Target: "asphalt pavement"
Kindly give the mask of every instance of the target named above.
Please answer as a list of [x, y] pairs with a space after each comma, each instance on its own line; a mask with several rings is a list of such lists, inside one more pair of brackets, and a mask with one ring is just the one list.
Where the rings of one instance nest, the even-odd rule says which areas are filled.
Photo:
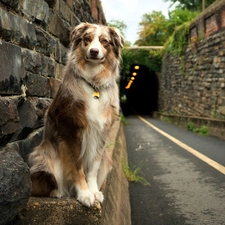
[[[225, 175], [204, 162], [153, 129], [135, 116], [130, 116], [125, 119], [128, 123], [124, 129], [127, 142], [129, 165], [132, 169], [137, 167], [141, 169], [140, 175], [146, 179], [150, 184], [150, 186], [146, 186], [140, 183], [130, 183], [130, 196], [132, 220], [132, 225], [225, 225]], [[155, 119], [144, 117], [147, 121], [167, 133], [211, 159], [225, 167], [225, 142], [216, 138], [207, 136], [202, 136], [171, 124]]]

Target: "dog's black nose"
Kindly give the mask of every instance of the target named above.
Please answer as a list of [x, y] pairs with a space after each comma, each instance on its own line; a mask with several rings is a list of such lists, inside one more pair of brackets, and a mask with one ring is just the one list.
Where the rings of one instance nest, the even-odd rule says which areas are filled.
[[100, 51], [96, 48], [91, 48], [90, 51], [91, 57], [96, 58], [99, 52]]

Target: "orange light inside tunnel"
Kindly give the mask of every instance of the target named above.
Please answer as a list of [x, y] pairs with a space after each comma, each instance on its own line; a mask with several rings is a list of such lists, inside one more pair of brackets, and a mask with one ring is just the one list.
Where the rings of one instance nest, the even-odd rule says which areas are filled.
[[132, 75], [135, 76], [138, 74], [135, 72], [133, 72]]
[[134, 65], [134, 69], [138, 70], [140, 68], [137, 64], [135, 67]]
[[131, 77], [131, 80], [135, 80], [135, 77]]
[[131, 85], [133, 82], [131, 79], [128, 84], [128, 85], [124, 88], [129, 89]]

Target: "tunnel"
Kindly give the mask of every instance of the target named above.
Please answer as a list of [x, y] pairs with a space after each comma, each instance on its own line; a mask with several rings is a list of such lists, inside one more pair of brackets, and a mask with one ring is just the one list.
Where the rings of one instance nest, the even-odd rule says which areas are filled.
[[154, 71], [143, 65], [131, 65], [130, 70], [129, 79], [121, 83], [121, 107], [124, 115], [126, 116], [132, 114], [147, 115], [152, 116], [154, 111], [158, 111], [158, 96], [159, 84], [158, 77]]

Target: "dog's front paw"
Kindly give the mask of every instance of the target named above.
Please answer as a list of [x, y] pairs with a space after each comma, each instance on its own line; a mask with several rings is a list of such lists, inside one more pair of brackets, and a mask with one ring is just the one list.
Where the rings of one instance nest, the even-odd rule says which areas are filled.
[[103, 202], [104, 198], [104, 196], [102, 192], [101, 191], [97, 191], [93, 193], [96, 200], [100, 202], [101, 204]]
[[83, 190], [79, 192], [77, 198], [78, 201], [83, 205], [89, 207], [93, 205], [94, 203], [95, 198], [93, 194], [88, 190]]

